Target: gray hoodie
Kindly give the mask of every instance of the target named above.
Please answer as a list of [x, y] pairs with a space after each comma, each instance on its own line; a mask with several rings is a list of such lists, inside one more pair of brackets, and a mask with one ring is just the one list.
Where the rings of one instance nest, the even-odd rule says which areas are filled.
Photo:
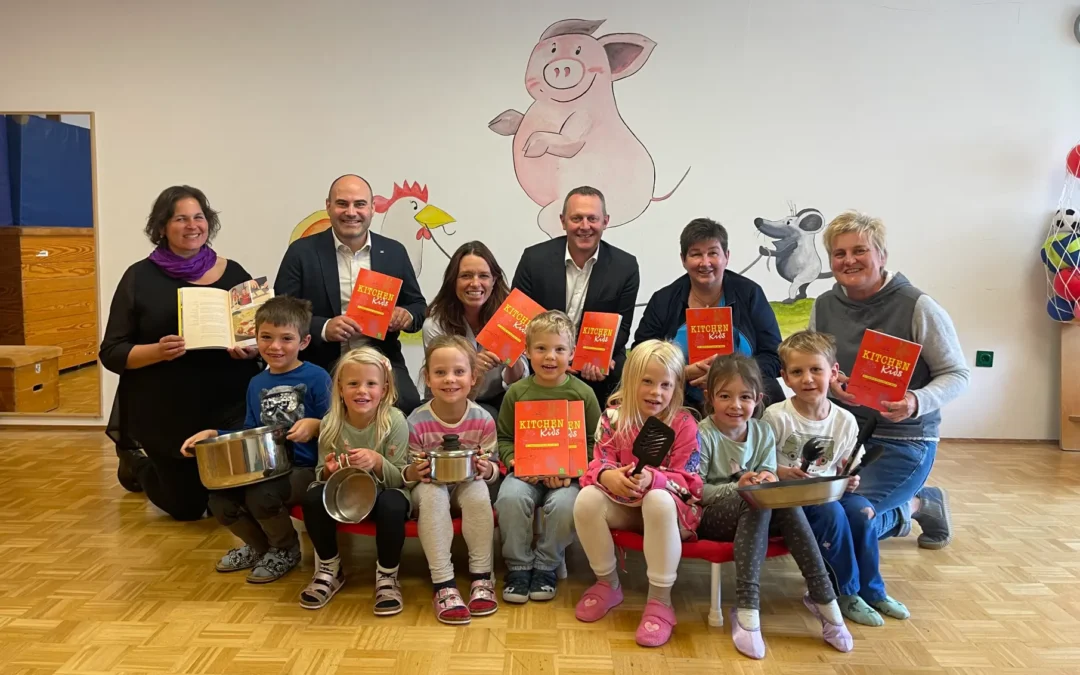
[[[865, 329], [871, 329], [923, 345], [908, 388], [917, 400], [916, 416], [895, 424], [879, 418], [874, 437], [899, 439], [939, 440], [940, 409], [967, 389], [970, 373], [952, 322], [945, 310], [930, 297], [915, 287], [901, 273], [887, 273], [885, 284], [876, 294], [864, 301], [851, 300], [839, 284], [817, 298], [811, 310], [809, 329], [834, 335], [837, 343], [837, 360], [842, 371], [850, 374]], [[861, 420], [878, 413], [869, 408], [845, 405], [837, 401]]]

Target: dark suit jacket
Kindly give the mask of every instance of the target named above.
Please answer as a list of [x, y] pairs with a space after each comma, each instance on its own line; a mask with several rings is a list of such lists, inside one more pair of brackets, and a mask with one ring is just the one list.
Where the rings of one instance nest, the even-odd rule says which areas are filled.
[[[606, 406], [606, 398], [618, 383], [626, 357], [625, 349], [630, 337], [639, 287], [639, 268], [636, 257], [601, 240], [598, 257], [591, 274], [582, 311], [618, 313], [622, 318], [614, 349], [615, 367], [602, 383], [587, 382], [597, 393], [601, 407]], [[512, 285], [520, 290], [546, 309], [566, 311], [566, 269], [565, 260], [567, 237], [563, 236], [525, 249], [516, 269]]]
[[[321, 336], [323, 327], [328, 320], [341, 314], [341, 297], [334, 237], [331, 228], [323, 232], [297, 240], [289, 246], [281, 263], [274, 285], [275, 295], [288, 295], [309, 300], [313, 307], [310, 345], [300, 353], [301, 358], [321, 366], [329, 371], [341, 355], [341, 343], [324, 341]], [[404, 247], [397, 241], [369, 232], [371, 247], [371, 267], [373, 271], [399, 278], [403, 281], [397, 304], [413, 316], [412, 327], [406, 332], [419, 332], [422, 328], [427, 305]], [[373, 345], [397, 367], [405, 367], [398, 332], [389, 332], [384, 340], [370, 339]]]

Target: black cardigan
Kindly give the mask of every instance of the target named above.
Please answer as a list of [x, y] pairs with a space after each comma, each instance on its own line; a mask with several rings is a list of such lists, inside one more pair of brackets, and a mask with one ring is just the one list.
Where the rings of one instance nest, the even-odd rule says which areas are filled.
[[[732, 308], [732, 320], [734, 327], [746, 337], [752, 352], [765, 378], [777, 378], [780, 374], [780, 362], [777, 349], [781, 341], [779, 328], [776, 317], [761, 288], [756, 282], [726, 269], [723, 279], [723, 288], [726, 304]], [[653, 339], [669, 340], [674, 338], [678, 330], [685, 322], [685, 312], [688, 306], [691, 283], [688, 275], [684, 274], [669, 285], [655, 292], [650, 298], [636, 332], [634, 346], [646, 340]]]

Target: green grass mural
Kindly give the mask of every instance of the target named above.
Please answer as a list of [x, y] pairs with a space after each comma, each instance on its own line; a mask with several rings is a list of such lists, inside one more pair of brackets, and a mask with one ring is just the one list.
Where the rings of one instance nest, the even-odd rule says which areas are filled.
[[769, 302], [777, 319], [782, 339], [786, 338], [792, 334], [808, 327], [810, 313], [814, 300], [810, 298], [798, 300], [790, 304], [784, 304], [780, 302]]

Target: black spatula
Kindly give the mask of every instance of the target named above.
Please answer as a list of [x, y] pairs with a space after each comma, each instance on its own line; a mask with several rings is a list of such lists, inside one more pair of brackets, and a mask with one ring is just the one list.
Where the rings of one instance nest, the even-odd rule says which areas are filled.
[[858, 458], [859, 452], [870, 438], [877, 425], [877, 415], [869, 418], [860, 430], [857, 440], [850, 459], [844, 473], [852, 475], [857, 475], [867, 465], [878, 458], [883, 450], [880, 446], [875, 446], [866, 450], [858, 467], [851, 469]]
[[808, 471], [809, 466], [813, 464], [821, 457], [824, 452], [826, 440], [818, 437], [813, 437], [804, 444], [801, 450], [801, 464], [800, 468], [804, 473]]
[[648, 466], [654, 468], [659, 467], [674, 443], [675, 437], [675, 431], [670, 427], [654, 417], [649, 417], [643, 425], [634, 443], [632, 451], [638, 461], [633, 474], [640, 474], [644, 466]]

